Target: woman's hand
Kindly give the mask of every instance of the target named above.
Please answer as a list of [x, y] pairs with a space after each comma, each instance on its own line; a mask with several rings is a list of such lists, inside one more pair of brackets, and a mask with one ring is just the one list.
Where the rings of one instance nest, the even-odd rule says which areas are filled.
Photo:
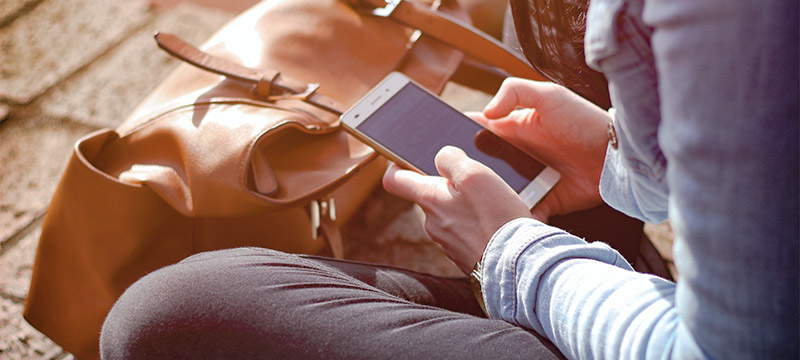
[[480, 258], [488, 242], [494, 233], [508, 221], [522, 217], [530, 217], [529, 209], [511, 187], [489, 168], [471, 159], [461, 149], [448, 146], [440, 150], [435, 159], [435, 164], [441, 176], [425, 176], [412, 171], [399, 169], [396, 165], [391, 165], [384, 176], [383, 183], [386, 190], [395, 195], [417, 203], [426, 213], [425, 229], [433, 240], [441, 244], [447, 255], [464, 273], [468, 273]]
[[[489, 168], [471, 159], [462, 150], [452, 147], [445, 147], [436, 155], [435, 164], [441, 176], [426, 176], [391, 165], [383, 179], [383, 186], [392, 194], [419, 204], [426, 214], [425, 228], [431, 238], [441, 244], [447, 254], [466, 274], [481, 257], [489, 240], [500, 227], [512, 219], [532, 216], [544, 221], [550, 216], [586, 209], [601, 203], [598, 189], [607, 141], [606, 124], [611, 120], [606, 112], [566, 89], [555, 84], [508, 78], [482, 114], [470, 114], [473, 118], [497, 134], [561, 172], [561, 181], [531, 212], [516, 192]], [[529, 109], [515, 110], [521, 106]]]
[[561, 172], [561, 180], [553, 189], [531, 212], [534, 217], [543, 221], [553, 215], [559, 215], [590, 208], [602, 202], [599, 193], [599, 180], [603, 165], [607, 143], [606, 126], [611, 119], [607, 112], [565, 88], [556, 84], [513, 78], [508, 78], [481, 114], [468, 114], [475, 120], [521, 149]]

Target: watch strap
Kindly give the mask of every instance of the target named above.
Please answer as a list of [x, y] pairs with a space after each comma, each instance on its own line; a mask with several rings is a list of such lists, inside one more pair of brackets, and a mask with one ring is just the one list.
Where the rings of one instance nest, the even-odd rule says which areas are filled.
[[481, 261], [477, 261], [475, 265], [471, 271], [469, 275], [470, 281], [471, 286], [476, 299], [480, 307], [486, 316], [490, 317], [488, 312], [486, 308], [485, 302], [483, 297], [482, 286], [482, 266]]

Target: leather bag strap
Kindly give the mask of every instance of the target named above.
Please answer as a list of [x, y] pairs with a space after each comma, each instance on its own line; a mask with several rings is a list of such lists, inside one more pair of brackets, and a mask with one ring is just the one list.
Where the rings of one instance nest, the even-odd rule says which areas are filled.
[[334, 258], [343, 259], [345, 258], [342, 235], [339, 227], [333, 220], [328, 217], [323, 217], [320, 222], [319, 236], [324, 238], [331, 252], [331, 254]]
[[[506, 71], [511, 75], [536, 80], [547, 80], [534, 69], [519, 55], [500, 42], [470, 25], [441, 12], [411, 2], [400, 0], [345, 0], [352, 5], [364, 9], [371, 9], [372, 14], [389, 18], [416, 29], [462, 52], [483, 63]], [[292, 99], [301, 100], [340, 116], [347, 109], [334, 100], [316, 92], [319, 84], [306, 84], [281, 75], [278, 71], [271, 70], [259, 71], [207, 53], [171, 34], [157, 32], [154, 36], [159, 47], [174, 57], [205, 70], [254, 85], [253, 94], [269, 101]]]
[[397, 0], [346, 0], [354, 6], [373, 9], [371, 13], [377, 16], [388, 17], [409, 27], [421, 30], [424, 34], [432, 37], [444, 43], [485, 64], [497, 67], [509, 73], [510, 75], [535, 80], [544, 81], [548, 80], [529, 65], [529, 63], [518, 54], [496, 39], [468, 24], [445, 13], [409, 1]]
[[[363, 9], [370, 9], [373, 15], [387, 17], [422, 32], [470, 56], [480, 62], [503, 70], [512, 75], [537, 80], [546, 80], [522, 58], [503, 44], [472, 26], [441, 12], [411, 2], [399, 0], [346, 0], [350, 4]], [[171, 34], [157, 32], [154, 36], [159, 47], [174, 57], [204, 70], [253, 85], [253, 93], [258, 97], [270, 101], [294, 99], [301, 100], [340, 116], [346, 108], [334, 100], [316, 92], [319, 84], [306, 84], [285, 76], [274, 70], [256, 70], [207, 53]], [[334, 257], [343, 258], [343, 246], [340, 232], [335, 222], [323, 219], [319, 227], [321, 237], [325, 238]]]
[[270, 101], [294, 99], [301, 100], [335, 114], [340, 115], [347, 109], [342, 105], [328, 97], [316, 92], [320, 84], [306, 84], [282, 75], [277, 71], [260, 71], [237, 64], [233, 62], [207, 53], [171, 34], [156, 32], [154, 37], [159, 47], [171, 55], [183, 61], [202, 69], [233, 79], [255, 85], [253, 91], [256, 96]]
[[324, 240], [328, 246], [331, 256], [344, 260], [344, 248], [341, 231], [336, 222], [335, 198], [331, 197], [325, 200], [314, 200], [310, 202], [306, 208], [308, 212], [311, 223], [312, 235], [313, 238]]

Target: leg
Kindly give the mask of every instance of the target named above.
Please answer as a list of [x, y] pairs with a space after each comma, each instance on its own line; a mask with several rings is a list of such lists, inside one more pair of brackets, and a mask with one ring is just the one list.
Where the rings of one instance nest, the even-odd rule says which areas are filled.
[[128, 358], [314, 358], [337, 359], [368, 358], [505, 358], [556, 357], [557, 351], [549, 342], [526, 330], [498, 320], [491, 320], [472, 315], [478, 311], [467, 284], [463, 279], [445, 279], [398, 269], [310, 257], [301, 257], [265, 249], [247, 248], [200, 254], [148, 275], [130, 287], [114, 306], [104, 324], [101, 340], [101, 352], [105, 359]]

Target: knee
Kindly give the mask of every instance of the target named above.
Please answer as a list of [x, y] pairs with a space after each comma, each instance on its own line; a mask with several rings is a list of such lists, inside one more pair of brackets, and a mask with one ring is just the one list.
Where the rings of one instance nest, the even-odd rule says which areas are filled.
[[[203, 343], [212, 327], [220, 325], [220, 317], [224, 316], [226, 322], [236, 322], [237, 313], [231, 309], [241, 306], [248, 290], [248, 280], [255, 277], [248, 273], [257, 270], [252, 264], [279, 263], [291, 262], [291, 256], [265, 249], [255, 249], [241, 248], [200, 254], [190, 257], [179, 263], [154, 271], [131, 285], [115, 303], [103, 324], [100, 341], [101, 354], [103, 359], [157, 358], [161, 356], [171, 357], [178, 348], [193, 349], [199, 343]], [[266, 267], [260, 266], [257, 271], [264, 271]], [[263, 273], [256, 278], [265, 278]], [[169, 349], [171, 353], [163, 353]]]
[[152, 354], [148, 352], [157, 349], [159, 337], [174, 323], [173, 317], [183, 312], [180, 307], [196, 296], [189, 285], [202, 280], [200, 275], [185, 271], [185, 266], [178, 264], [157, 270], [140, 279], [128, 288], [116, 302], [107, 316], [102, 328], [100, 340], [101, 358], [106, 359], [118, 359], [145, 358]]

